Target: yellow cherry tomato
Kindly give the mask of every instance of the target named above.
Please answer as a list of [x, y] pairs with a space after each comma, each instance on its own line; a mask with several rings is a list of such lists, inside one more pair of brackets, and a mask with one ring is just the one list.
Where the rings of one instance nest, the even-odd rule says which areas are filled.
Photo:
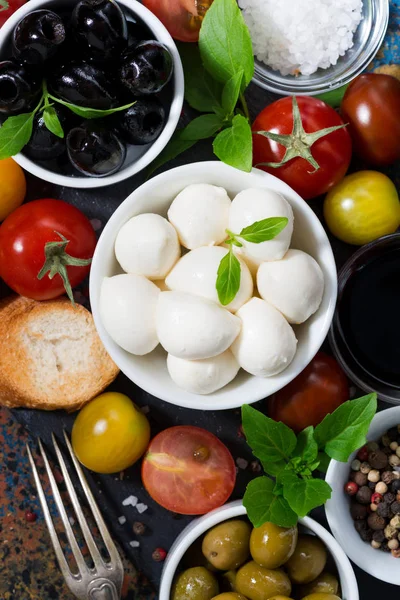
[[121, 471], [133, 465], [144, 453], [148, 445], [150, 437], [150, 427], [147, 419], [126, 395], [114, 392], [109, 392], [100, 395], [81, 409], [74, 423], [72, 431], [72, 444], [74, 451], [80, 462], [88, 468], [99, 473], [113, 473]]
[[10, 158], [6, 159], [0, 161], [0, 222], [4, 220], [9, 214], [22, 204], [26, 194], [26, 181], [24, 173], [20, 166], [15, 161]]
[[352, 245], [363, 245], [385, 235], [395, 232], [400, 224], [400, 206], [398, 194], [392, 181], [384, 174], [374, 171], [362, 171], [347, 176], [329, 192], [324, 201], [324, 216], [329, 230], [339, 239]]

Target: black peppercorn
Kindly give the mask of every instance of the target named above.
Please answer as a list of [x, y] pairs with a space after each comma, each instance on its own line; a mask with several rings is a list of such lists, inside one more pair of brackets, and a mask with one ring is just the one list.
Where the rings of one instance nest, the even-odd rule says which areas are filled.
[[390, 488], [392, 492], [396, 494], [399, 490], [400, 492], [400, 479], [395, 479], [391, 484]]
[[384, 497], [384, 501], [389, 504], [393, 503], [396, 499], [396, 495], [390, 492], [388, 492], [382, 497]]
[[387, 518], [391, 517], [390, 503], [385, 502], [381, 502], [383, 503], [378, 504], [377, 511], [376, 511], [380, 517]]
[[144, 535], [146, 531], [146, 526], [141, 522], [135, 522], [133, 525], [133, 531], [136, 535], [141, 536], [139, 535]]
[[380, 516], [375, 512], [376, 513], [371, 513], [368, 517], [367, 522], [369, 527], [373, 530], [381, 530], [385, 528], [386, 524], [386, 522], [384, 518]]
[[387, 435], [391, 441], [396, 441], [398, 437], [399, 433], [396, 426], [391, 428], [387, 431]]
[[373, 533], [371, 529], [363, 529], [363, 530], [359, 532], [359, 534], [362, 540], [366, 542], [370, 542], [372, 539], [372, 537]]
[[383, 542], [380, 548], [380, 550], [384, 551], [385, 552], [391, 552], [391, 550], [388, 546], [388, 543], [387, 542]]
[[366, 505], [362, 505], [357, 503], [353, 503], [350, 510], [352, 518], [356, 521], [359, 520], [366, 519], [366, 518], [368, 514], [368, 510]]
[[374, 482], [368, 482], [368, 486], [372, 492], [375, 490], [377, 484]]
[[390, 448], [390, 446], [386, 446], [382, 448], [382, 450], [388, 457], [392, 452]]
[[389, 485], [394, 480], [394, 476], [392, 471], [384, 471], [381, 475], [381, 479], [385, 484]]
[[362, 519], [364, 520], [358, 520], [354, 522], [354, 525], [357, 532], [359, 533], [362, 531], [367, 529], [367, 524], [366, 520]]
[[374, 450], [369, 453], [368, 457], [368, 461], [370, 465], [373, 469], [378, 469], [378, 470], [386, 468], [388, 464], [388, 458], [386, 454], [380, 450]]
[[365, 505], [370, 504], [371, 501], [372, 491], [368, 486], [362, 486], [358, 491], [356, 495], [356, 499], [360, 504], [364, 504]]
[[385, 539], [384, 531], [382, 530], [377, 530], [373, 532], [372, 539], [377, 542], [381, 543], [385, 541], [386, 537]]
[[367, 485], [368, 481], [367, 474], [361, 473], [359, 470], [358, 472], [354, 472], [354, 475], [350, 478], [360, 487]]
[[394, 515], [399, 514], [400, 514], [400, 502], [398, 501], [394, 501], [396, 502], [393, 502], [390, 508], [391, 508], [391, 511]]

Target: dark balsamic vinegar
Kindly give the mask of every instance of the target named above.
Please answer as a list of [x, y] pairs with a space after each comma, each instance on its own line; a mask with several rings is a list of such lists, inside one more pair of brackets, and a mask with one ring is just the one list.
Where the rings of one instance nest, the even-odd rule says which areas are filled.
[[382, 248], [382, 253], [354, 271], [348, 280], [339, 303], [338, 314], [343, 336], [352, 355], [362, 368], [376, 378], [393, 386], [400, 387], [400, 248], [390, 250]]

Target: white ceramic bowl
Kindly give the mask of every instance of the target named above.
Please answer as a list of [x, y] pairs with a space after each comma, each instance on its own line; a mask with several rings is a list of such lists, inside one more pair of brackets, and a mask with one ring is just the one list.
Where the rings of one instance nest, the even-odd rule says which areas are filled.
[[[211, 528], [223, 521], [247, 514], [246, 510], [240, 500], [229, 503], [194, 521], [185, 528], [175, 541], [169, 552], [163, 569], [160, 587], [159, 600], [170, 600], [171, 588], [176, 571], [183, 556], [194, 541]], [[359, 596], [357, 582], [350, 562], [339, 545], [328, 531], [313, 519], [307, 517], [299, 520], [299, 524], [306, 528], [322, 540], [335, 562], [339, 577], [342, 593], [342, 597], [346, 600], [359, 600]]]
[[[396, 585], [400, 585], [400, 569], [399, 560], [388, 554], [372, 548], [368, 543], [362, 541], [354, 526], [350, 513], [350, 500], [343, 490], [345, 483], [349, 480], [350, 464], [358, 452], [354, 452], [347, 463], [338, 462], [332, 459], [327, 472], [326, 480], [332, 488], [332, 496], [325, 506], [326, 514], [332, 533], [352, 561], [369, 574], [383, 581]], [[384, 410], [376, 414], [371, 424], [367, 437], [371, 441], [376, 441], [390, 428], [400, 423], [400, 406]]]
[[[90, 298], [95, 324], [106, 349], [125, 375], [136, 384], [150, 394], [176, 405], [203, 410], [227, 409], [258, 401], [274, 393], [286, 385], [306, 367], [318, 350], [326, 337], [332, 318], [336, 302], [337, 286], [336, 267], [331, 247], [321, 223], [306, 202], [286, 184], [273, 176], [256, 169], [248, 174], [216, 161], [191, 164], [170, 170], [150, 180], [138, 188], [120, 205], [106, 225], [97, 245], [91, 268], [90, 283]], [[250, 187], [267, 187], [282, 193], [292, 206], [295, 218], [292, 246], [306, 251], [318, 261], [324, 273], [325, 287], [323, 299], [319, 309], [304, 325], [294, 327], [298, 338], [298, 348], [293, 362], [279, 375], [265, 379], [257, 378], [242, 371], [229, 385], [214, 393], [203, 396], [189, 393], [178, 387], [169, 376], [166, 364], [166, 353], [160, 346], [153, 352], [145, 356], [134, 356], [121, 349], [104, 330], [99, 314], [99, 301], [100, 289], [103, 279], [121, 272], [114, 253], [114, 245], [117, 234], [123, 224], [133, 216], [143, 213], [152, 212], [165, 216], [174, 197], [186, 186], [195, 183], [208, 183], [224, 187], [232, 198], [240, 191]]]
[[[182, 108], [184, 96], [184, 78], [182, 65], [176, 45], [167, 30], [157, 17], [137, 0], [117, 0], [126, 13], [135, 15], [143, 21], [153, 33], [154, 38], [166, 45], [172, 54], [174, 63], [174, 71], [172, 79], [173, 89], [173, 97], [167, 122], [162, 132], [156, 141], [150, 145], [128, 147], [127, 157], [123, 167], [117, 172], [109, 176], [97, 178], [82, 176], [77, 172], [76, 176], [63, 175], [42, 166], [20, 153], [13, 157], [16, 162], [27, 171], [40, 178], [60, 186], [79, 188], [95, 188], [107, 186], [124, 180], [136, 174], [150, 164], [161, 152], [169, 141], [177, 126]], [[71, 10], [78, 0], [30, 0], [15, 12], [0, 29], [0, 61], [12, 54], [9, 50], [12, 32], [19, 21], [29, 13], [38, 9]]]

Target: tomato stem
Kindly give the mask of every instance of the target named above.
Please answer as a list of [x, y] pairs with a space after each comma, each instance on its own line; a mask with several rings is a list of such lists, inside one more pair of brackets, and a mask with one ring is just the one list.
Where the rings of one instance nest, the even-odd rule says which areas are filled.
[[347, 126], [346, 124], [331, 127], [319, 130], [308, 134], [304, 129], [299, 108], [296, 97], [292, 96], [293, 108], [293, 128], [291, 134], [278, 134], [268, 131], [256, 131], [254, 134], [261, 135], [278, 143], [285, 147], [286, 151], [282, 161], [274, 163], [259, 163], [255, 166], [266, 166], [274, 168], [279, 168], [294, 158], [300, 157], [306, 160], [315, 170], [311, 172], [316, 172], [320, 167], [318, 163], [312, 155], [311, 148], [316, 141], [334, 132]]
[[42, 268], [36, 277], [40, 280], [47, 274], [50, 280], [54, 278], [54, 276], [58, 274], [61, 278], [63, 282], [65, 290], [72, 304], [75, 306], [75, 303], [72, 290], [68, 276], [67, 267], [70, 266], [80, 267], [87, 266], [91, 263], [92, 259], [82, 259], [70, 256], [66, 251], [66, 248], [70, 241], [57, 231], [54, 232], [61, 238], [61, 241], [55, 241], [46, 243], [44, 249], [45, 257], [45, 261]]

